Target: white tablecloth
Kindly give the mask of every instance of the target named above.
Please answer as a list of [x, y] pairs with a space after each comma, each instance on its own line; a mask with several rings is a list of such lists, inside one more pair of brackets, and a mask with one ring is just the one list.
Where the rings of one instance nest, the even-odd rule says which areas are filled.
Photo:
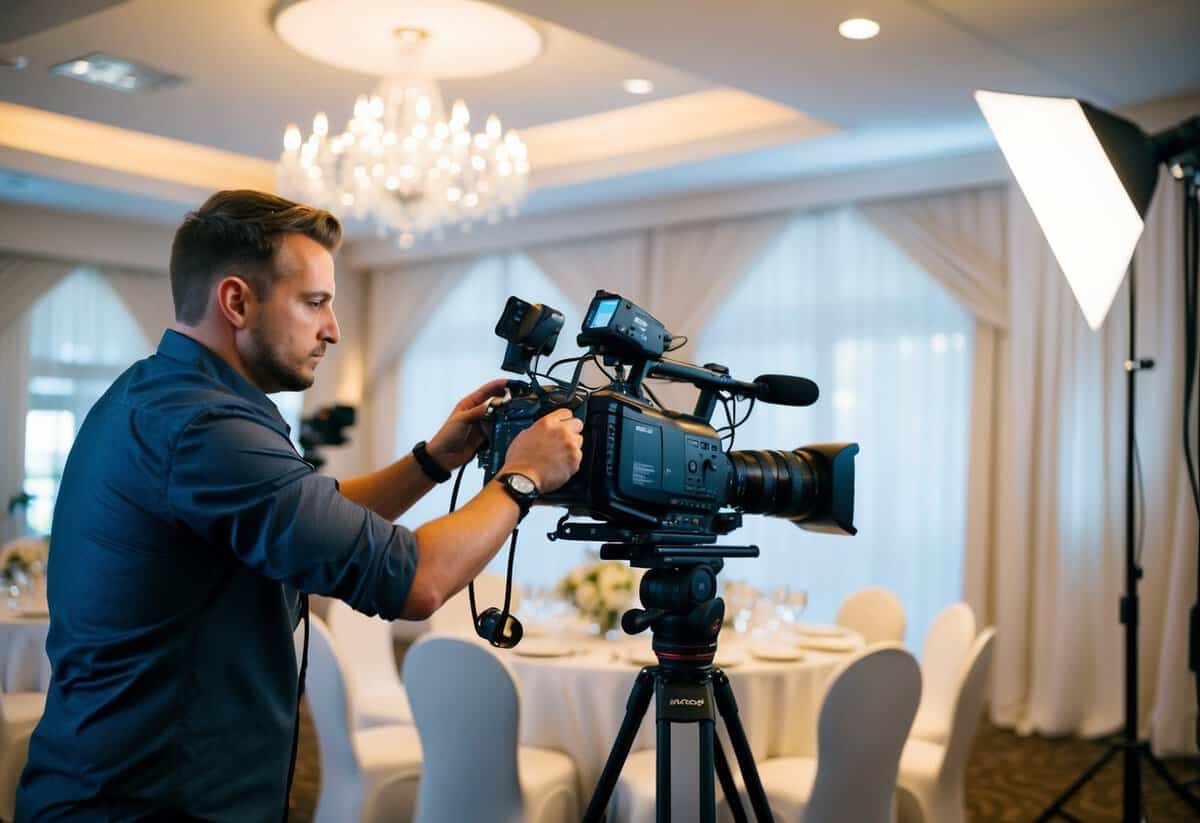
[[0, 613], [0, 688], [6, 693], [21, 691], [47, 691], [50, 683], [50, 663], [45, 651], [49, 622], [47, 617], [21, 617], [0, 606], [4, 611]]
[[[521, 692], [521, 743], [559, 750], [573, 757], [579, 769], [584, 799], [590, 798], [623, 718], [630, 689], [641, 666], [628, 661], [629, 642], [590, 641], [583, 652], [569, 657], [536, 658], [501, 652], [516, 672]], [[724, 669], [730, 680], [744, 728], [757, 763], [772, 757], [816, 754], [816, 712], [825, 681], [845, 655], [808, 651], [802, 660], [793, 662], [768, 662], [746, 655], [741, 663]], [[672, 742], [673, 814], [677, 819], [694, 819], [698, 766], [698, 726], [689, 724], [673, 726]], [[632, 751], [655, 747], [655, 706], [652, 699]], [[734, 754], [720, 718], [716, 723], [729, 760], [734, 763]]]

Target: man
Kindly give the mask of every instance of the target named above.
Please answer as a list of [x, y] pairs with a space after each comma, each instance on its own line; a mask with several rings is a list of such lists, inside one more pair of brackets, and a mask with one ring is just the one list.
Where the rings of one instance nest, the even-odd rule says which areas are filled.
[[[51, 618], [47, 647], [54, 672], [44, 715], [34, 733], [18, 795], [17, 820], [276, 820], [284, 811], [297, 698], [293, 631], [299, 618], [299, 590], [341, 598], [360, 611], [388, 618], [426, 618], [486, 565], [530, 503], [529, 497], [495, 479], [458, 511], [411, 531], [391, 523], [448, 471], [467, 463], [481, 442], [480, 422], [503, 381], [491, 381], [461, 401], [427, 446], [376, 473], [340, 482], [319, 475], [295, 453], [286, 425], [265, 393], [308, 388], [327, 345], [338, 343], [333, 254], [342, 238], [340, 224], [325, 212], [254, 191], [219, 191], [181, 224], [173, 243], [170, 270], [177, 323], [163, 335], [156, 354], [131, 366], [104, 394], [83, 423], [65, 468], [55, 512], [48, 584]], [[545, 417], [510, 445], [504, 472], [525, 475], [541, 493], [556, 489], [577, 470], [581, 459], [581, 425], [565, 411]]]

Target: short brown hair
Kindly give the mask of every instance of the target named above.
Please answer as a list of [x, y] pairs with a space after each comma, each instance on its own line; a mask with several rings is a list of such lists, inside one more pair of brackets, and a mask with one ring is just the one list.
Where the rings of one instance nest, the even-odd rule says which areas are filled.
[[304, 205], [267, 193], [250, 190], [224, 190], [212, 195], [200, 208], [188, 214], [175, 234], [171, 249], [170, 274], [176, 320], [193, 326], [203, 318], [213, 285], [231, 268], [248, 281], [260, 299], [268, 298], [273, 282], [279, 275], [272, 261], [282, 235], [293, 233], [307, 236], [332, 252], [336, 251], [342, 239], [342, 228], [336, 217], [324, 210]]

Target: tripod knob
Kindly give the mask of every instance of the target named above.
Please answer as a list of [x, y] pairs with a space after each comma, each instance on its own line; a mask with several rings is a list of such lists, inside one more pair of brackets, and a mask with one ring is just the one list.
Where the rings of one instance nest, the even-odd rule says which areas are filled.
[[628, 634], [632, 635], [640, 633], [650, 627], [664, 615], [666, 611], [659, 609], [630, 609], [623, 614], [621, 620], [622, 629]]

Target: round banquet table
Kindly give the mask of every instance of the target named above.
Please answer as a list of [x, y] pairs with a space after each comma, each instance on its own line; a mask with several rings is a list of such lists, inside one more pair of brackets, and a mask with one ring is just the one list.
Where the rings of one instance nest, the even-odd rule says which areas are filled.
[[0, 690], [6, 693], [25, 691], [47, 692], [51, 677], [50, 663], [45, 650], [49, 621], [46, 615], [25, 616], [0, 606]]
[[[650, 638], [575, 641], [577, 653], [558, 657], [526, 656], [537, 649], [530, 638], [524, 655], [519, 645], [512, 653], [502, 653], [517, 675], [521, 696], [521, 743], [563, 751], [574, 759], [579, 771], [584, 802], [591, 796], [623, 718], [630, 690], [641, 665], [631, 661], [630, 652], [639, 646], [648, 650]], [[816, 715], [827, 677], [850, 652], [834, 653], [805, 650], [800, 661], [776, 662], [758, 659], [729, 640], [721, 645], [737, 663], [722, 666], [732, 685], [739, 714], [757, 764], [781, 756], [811, 756], [816, 754]], [[672, 726], [672, 814], [677, 820], [698, 819], [698, 725], [685, 724]], [[655, 746], [655, 704], [652, 700], [631, 751]], [[721, 718], [716, 725], [729, 760], [734, 763], [734, 754]], [[862, 646], [862, 637], [854, 637], [855, 646]]]

